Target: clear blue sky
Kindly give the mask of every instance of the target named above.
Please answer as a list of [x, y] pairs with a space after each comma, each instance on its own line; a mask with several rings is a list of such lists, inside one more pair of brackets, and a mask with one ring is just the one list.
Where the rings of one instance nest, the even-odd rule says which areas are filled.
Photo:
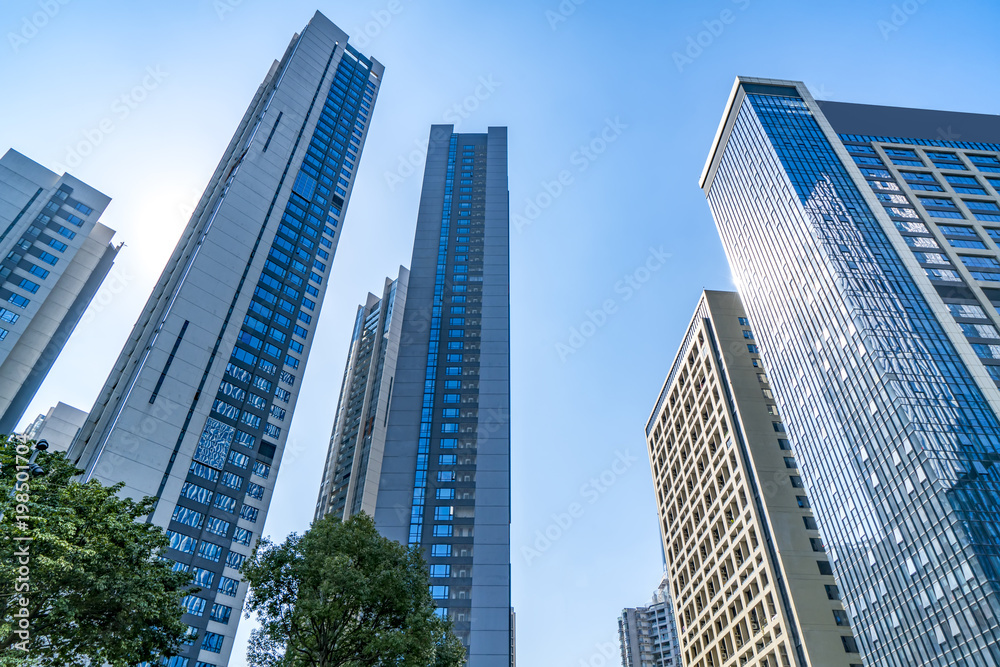
[[[513, 602], [518, 614], [518, 656], [521, 667], [599, 665], [600, 644], [616, 643], [616, 617], [623, 607], [646, 602], [659, 581], [661, 557], [654, 498], [642, 430], [702, 288], [732, 289], [728, 267], [697, 180], [735, 75], [802, 79], [819, 99], [994, 113], [1000, 111], [1000, 92], [990, 76], [1000, 58], [1000, 6], [986, 1], [915, 0], [636, 2], [590, 0], [481, 2], [320, 2], [318, 7], [387, 67], [359, 174], [265, 532], [278, 539], [309, 527], [356, 305], [410, 258], [422, 163], [399, 183], [400, 165], [425, 143], [430, 123], [459, 122], [459, 131], [484, 131], [489, 124], [509, 126], [512, 254]], [[0, 152], [12, 147], [50, 168], [62, 166], [114, 199], [102, 220], [126, 243], [113, 277], [78, 329], [27, 413], [26, 421], [60, 400], [88, 410], [210, 175], [267, 68], [317, 9], [316, 0], [187, 0], [165, 3], [68, 0], [9, 0], [0, 7]], [[244, 620], [231, 665], [242, 666], [250, 624]], [[555, 519], [575, 502], [583, 509], [564, 530]], [[559, 536], [548, 545], [535, 542], [546, 529]]]

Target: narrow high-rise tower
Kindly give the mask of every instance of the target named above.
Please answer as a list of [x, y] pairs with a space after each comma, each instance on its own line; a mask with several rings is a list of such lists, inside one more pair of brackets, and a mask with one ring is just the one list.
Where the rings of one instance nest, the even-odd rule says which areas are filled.
[[[334, 512], [343, 517], [361, 510], [373, 513], [378, 529], [389, 538], [422, 548], [430, 566], [431, 590], [441, 614], [452, 618], [456, 632], [468, 649], [469, 667], [511, 667], [514, 620], [510, 605], [509, 240], [506, 128], [494, 127], [484, 134], [457, 134], [450, 125], [431, 128], [412, 258], [400, 327], [395, 322], [402, 306], [398, 287], [393, 305], [389, 290], [380, 302], [372, 296], [358, 317], [317, 514]], [[376, 351], [386, 357], [383, 369], [374, 374], [367, 368], [376, 362], [363, 356]], [[389, 303], [394, 321], [387, 321]], [[388, 400], [388, 415], [381, 411]]]
[[800, 82], [739, 78], [733, 89], [701, 180], [783, 417], [865, 665], [1000, 665], [1000, 333], [1000, 116], [815, 101]]
[[115, 232], [97, 221], [110, 202], [110, 198], [68, 174], [60, 176], [12, 149], [0, 159], [0, 280], [0, 433], [12, 433], [112, 266], [119, 249], [110, 243]]
[[295, 35], [280, 61], [275, 62], [253, 99], [69, 454], [91, 479], [125, 483], [124, 494], [158, 498], [151, 522], [167, 527], [171, 545], [167, 554], [179, 569], [192, 571], [202, 592], [186, 597], [186, 620], [201, 636], [183, 655], [199, 666], [227, 665], [246, 592], [238, 570], [260, 536], [319, 313], [384, 68], [352, 47], [346, 34], [318, 12], [300, 35]]
[[374, 516], [385, 440], [389, 403], [396, 367], [409, 272], [401, 266], [397, 280], [386, 279], [382, 297], [370, 293], [365, 304], [359, 306], [347, 361], [316, 510], [316, 518], [332, 513], [343, 520], [361, 511]]

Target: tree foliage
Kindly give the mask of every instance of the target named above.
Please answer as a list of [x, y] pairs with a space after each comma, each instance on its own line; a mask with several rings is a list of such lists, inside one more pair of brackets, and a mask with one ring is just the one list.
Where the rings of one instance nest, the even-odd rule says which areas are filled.
[[100, 665], [129, 666], [177, 653], [186, 632], [180, 602], [192, 580], [188, 573], [175, 572], [157, 556], [168, 544], [163, 529], [141, 521], [153, 510], [153, 498], [137, 502], [116, 496], [122, 484], [106, 487], [95, 481], [82, 484], [72, 479], [80, 473], [61, 453], [39, 452], [33, 472], [26, 466], [32, 443], [22, 444], [14, 437], [0, 436], [0, 655], [0, 665], [29, 664], [43, 666]]
[[437, 616], [429, 589], [428, 569], [420, 552], [378, 535], [373, 520], [362, 512], [343, 523], [331, 516], [316, 521], [304, 535], [293, 534], [280, 546], [264, 539], [241, 570], [250, 587], [246, 614], [256, 613], [261, 627], [252, 632], [248, 657], [253, 667], [359, 667], [363, 666], [458, 667], [465, 664], [465, 651], [447, 621]]

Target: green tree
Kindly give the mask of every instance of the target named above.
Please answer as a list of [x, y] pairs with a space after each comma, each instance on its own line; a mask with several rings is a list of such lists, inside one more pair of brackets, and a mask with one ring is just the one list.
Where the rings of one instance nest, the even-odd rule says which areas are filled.
[[182, 622], [181, 598], [190, 591], [191, 576], [175, 571], [158, 557], [169, 541], [161, 528], [141, 521], [154, 509], [152, 497], [138, 502], [116, 496], [122, 484], [106, 487], [95, 481], [81, 483], [72, 480], [80, 473], [61, 453], [39, 452], [33, 471], [25, 468], [34, 442], [21, 443], [14, 437], [0, 436], [0, 631], [0, 665], [28, 664], [42, 666], [108, 665], [125, 667], [177, 653], [188, 627]]
[[428, 568], [417, 548], [407, 548], [378, 534], [372, 518], [362, 513], [342, 522], [331, 516], [316, 521], [304, 535], [291, 534], [281, 546], [264, 539], [241, 570], [250, 585], [246, 614], [256, 613], [261, 627], [252, 632], [247, 659], [253, 667], [380, 667], [390, 665], [404, 667], [460, 667], [465, 664], [465, 649], [452, 631], [450, 622], [437, 616], [429, 588]]

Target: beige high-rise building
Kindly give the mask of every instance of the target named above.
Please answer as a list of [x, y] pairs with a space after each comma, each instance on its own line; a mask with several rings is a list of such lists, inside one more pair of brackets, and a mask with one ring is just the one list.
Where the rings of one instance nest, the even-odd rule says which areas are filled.
[[110, 270], [121, 247], [110, 243], [115, 232], [98, 221], [112, 199], [69, 174], [58, 175], [11, 148], [0, 159], [0, 433], [12, 433]]
[[746, 315], [736, 293], [704, 291], [645, 429], [656, 493], [682, 664], [697, 667], [740, 665], [815, 667], [848, 667], [862, 663], [803, 484]]

